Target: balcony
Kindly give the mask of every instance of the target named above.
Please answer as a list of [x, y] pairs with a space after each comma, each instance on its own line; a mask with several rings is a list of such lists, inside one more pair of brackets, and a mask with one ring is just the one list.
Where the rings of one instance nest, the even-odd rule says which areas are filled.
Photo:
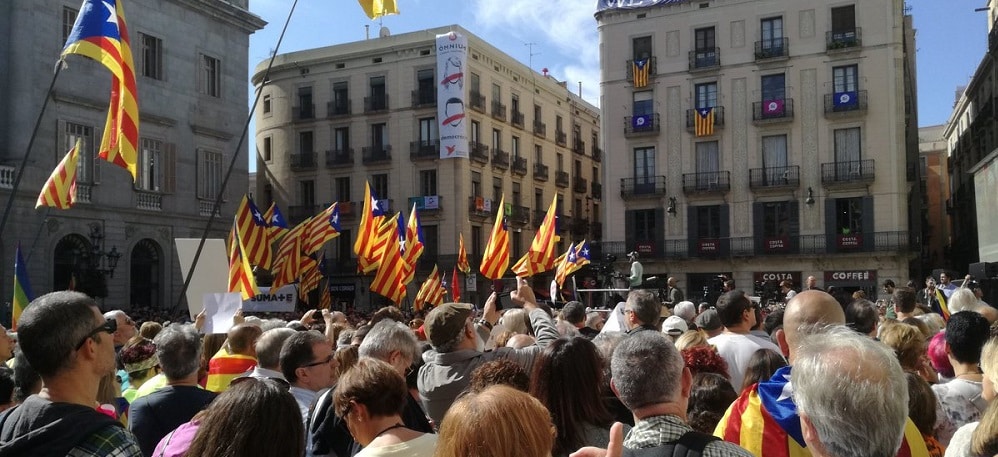
[[580, 194], [586, 193], [588, 189], [588, 181], [584, 178], [576, 176], [573, 180], [573, 192]]
[[525, 125], [525, 117], [523, 113], [516, 111], [512, 111], [511, 120], [511, 124], [515, 127], [523, 129]]
[[595, 145], [594, 143], [591, 148], [591, 156], [594, 162], [601, 162], [602, 160], [603, 150]]
[[572, 217], [564, 214], [556, 214], [556, 231], [560, 233], [568, 231], [574, 222]]
[[306, 104], [308, 105], [296, 106], [292, 107], [292, 115], [294, 123], [295, 122], [315, 120], [315, 111], [314, 104]]
[[865, 114], [868, 108], [868, 97], [866, 89], [857, 91], [849, 91], [829, 93], [824, 95], [824, 109], [826, 118], [838, 117], [842, 117]]
[[[724, 114], [724, 107], [720, 106], [712, 107], [713, 115], [713, 120], [712, 127], [713, 132], [706, 135], [700, 135], [705, 136], [715, 134], [718, 127], [723, 127], [725, 123]], [[696, 120], [700, 115], [697, 109], [688, 109], [686, 115], [686, 127], [688, 132], [696, 134]]]
[[507, 121], [507, 106], [497, 101], [493, 101], [491, 105], [491, 116], [499, 120], [503, 121]]
[[339, 212], [341, 219], [351, 219], [357, 216], [357, 215], [362, 209], [362, 205], [360, 202], [342, 201], [337, 202], [337, 208]]
[[419, 89], [411, 91], [412, 108], [419, 108], [436, 107], [437, 103], [437, 95], [435, 90], [417, 90]]
[[827, 185], [858, 183], [868, 183], [875, 180], [874, 158], [865, 160], [849, 161], [844, 161], [821, 164], [822, 184]]
[[296, 171], [314, 170], [317, 167], [316, 152], [301, 152], [290, 155], [290, 166], [291, 170]]
[[715, 193], [726, 192], [730, 190], [730, 172], [726, 171], [715, 171], [711, 172], [683, 173], [683, 191], [686, 193]]
[[472, 109], [484, 114], [485, 112], [486, 101], [486, 97], [479, 92], [475, 91], [470, 91], [470, 106]]
[[[91, 203], [93, 184], [77, 183], [77, 189], [76, 202], [77, 204], [84, 203]], [[2, 177], [0, 177], [0, 188], [2, 188]], [[221, 213], [216, 210], [216, 217]], [[209, 204], [213, 204], [213, 202], [208, 202]]]
[[528, 168], [526, 159], [522, 157], [513, 157], [511, 170], [514, 175], [526, 176]]
[[440, 149], [439, 140], [433, 139], [435, 140], [428, 140], [414, 141], [410, 142], [410, 160], [432, 160], [440, 157]]
[[484, 144], [476, 142], [469, 142], [469, 153], [470, 157], [473, 161], [485, 164], [489, 164], [489, 147]]
[[350, 105], [351, 107], [351, 102], [348, 98], [344, 100], [334, 101], [327, 102], [327, 117], [331, 118], [343, 116], [349, 116], [351, 113]]
[[540, 227], [543, 221], [546, 216], [546, 210], [533, 210], [532, 224], [535, 229]]
[[540, 121], [536, 120], [533, 123], [533, 133], [537, 136], [541, 138], [546, 138], [546, 124]]
[[296, 225], [308, 218], [318, 213], [320, 210], [319, 205], [299, 205], [289, 206], [287, 211], [286, 218], [291, 225]]
[[366, 147], [362, 148], [362, 163], [365, 165], [390, 164], [392, 160], [391, 151], [391, 145], [385, 145], [381, 146]]
[[621, 178], [620, 183], [620, 194], [622, 198], [626, 200], [638, 198], [659, 197], [666, 195], [666, 176], [644, 176], [633, 178]]
[[374, 113], [388, 110], [388, 94], [383, 94], [381, 95], [365, 97], [364, 100], [364, 113]]
[[578, 237], [583, 237], [588, 238], [590, 231], [590, 221], [586, 218], [577, 217], [573, 219], [571, 225], [569, 229], [573, 236]]
[[697, 49], [689, 52], [689, 71], [693, 72], [711, 70], [719, 68], [720, 64], [719, 54], [720, 54], [719, 48], [715, 47], [711, 48]]
[[576, 153], [576, 154], [585, 155], [586, 152], [585, 147], [585, 142], [578, 139], [573, 139], [572, 151]]
[[493, 149], [492, 154], [492, 164], [494, 168], [505, 170], [509, 168], [510, 162], [510, 158], [509, 153], [499, 149]]
[[602, 200], [602, 186], [600, 182], [593, 181], [590, 186], [591, 187], [590, 192], [590, 196], [594, 199], [598, 200]]
[[772, 123], [779, 123], [792, 121], [794, 117], [793, 98], [783, 98], [781, 99], [770, 99], [757, 102], [753, 102], [753, 124], [760, 125]]
[[[635, 84], [635, 69], [634, 60], [628, 60], [625, 65], [626, 78], [628, 82], [637, 87], [642, 87], [647, 85], [649, 80], [657, 74], [657, 58], [653, 56], [647, 59], [647, 74], [645, 75], [646, 79], [642, 85]], [[643, 81], [637, 81], [640, 83]]]
[[5, 189], [13, 189], [14, 182], [17, 177], [17, 168], [13, 166], [5, 165], [0, 166], [0, 188]]
[[657, 135], [660, 130], [660, 117], [658, 113], [631, 116], [625, 116], [624, 121], [624, 131], [625, 137], [633, 137], [647, 135]]
[[533, 167], [533, 176], [536, 181], [546, 182], [549, 178], [549, 167], [541, 163], [535, 163]]
[[510, 209], [510, 214], [507, 219], [509, 223], [515, 226], [524, 226], [530, 223], [530, 209], [524, 206], [513, 204]]
[[492, 203], [492, 201], [481, 196], [473, 196], [469, 198], [469, 216], [481, 220], [489, 217], [493, 215], [492, 207], [498, 203]]
[[754, 190], [767, 189], [778, 189], [795, 188], [799, 187], [799, 166], [785, 166], [781, 167], [755, 168], [750, 169], [750, 188]]
[[161, 193], [157, 192], [144, 191], [136, 190], [136, 208], [141, 210], [154, 211], [162, 211], [162, 204], [163, 196]]
[[563, 188], [567, 188], [569, 185], [569, 173], [564, 171], [555, 171], [555, 183], [557, 187]]
[[787, 37], [781, 38], [773, 38], [761, 40], [755, 42], [755, 51], [754, 53], [756, 62], [771, 60], [786, 60], [789, 56], [789, 41]]
[[414, 205], [420, 214], [437, 214], [443, 209], [441, 204], [443, 197], [439, 195], [430, 195], [426, 196], [414, 196], [408, 198], [407, 209], [411, 209]]
[[557, 145], [564, 147], [567, 145], [567, 133], [559, 129], [556, 129], [555, 141]]
[[326, 168], [332, 168], [351, 167], [353, 164], [353, 148], [345, 148], [347, 149], [335, 150], [326, 150]]
[[862, 46], [862, 39], [861, 28], [857, 28], [836, 30], [826, 32], [826, 52], [841, 52], [855, 50]]
[[[199, 200], [198, 203], [199, 215], [203, 217], [210, 217], [214, 206], [214, 201]], [[220, 217], [220, 209], [215, 211], [215, 217]], [[78, 187], [78, 198], [77, 202], [79, 202], [79, 184]]]

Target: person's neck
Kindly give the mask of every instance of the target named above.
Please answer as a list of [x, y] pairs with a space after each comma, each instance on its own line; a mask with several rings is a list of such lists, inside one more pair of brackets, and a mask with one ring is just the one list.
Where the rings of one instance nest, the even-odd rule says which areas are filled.
[[198, 375], [197, 371], [196, 371], [183, 378], [175, 379], [169, 379], [168, 377], [167, 385], [174, 386], [194, 386], [198, 384]]
[[915, 317], [913, 313], [907, 313], [899, 311], [896, 311], [896, 320], [900, 321], [911, 317]]
[[632, 413], [636, 423], [641, 420], [656, 416], [672, 415], [678, 417], [685, 423], [687, 422], [686, 407], [677, 402], [666, 402], [653, 404], [635, 409]]
[[397, 415], [378, 417], [359, 423], [356, 429], [355, 437], [362, 446], [367, 447], [375, 441], [380, 438], [404, 428], [404, 426], [396, 427], [403, 424], [401, 417]]
[[740, 324], [732, 327], [724, 327], [723, 333], [735, 334], [746, 335], [750, 334], [751, 329], [748, 324], [744, 322]]
[[43, 398], [53, 402], [76, 404], [92, 408], [95, 406], [99, 384], [99, 379], [81, 372], [62, 373], [54, 378], [43, 379], [43, 387], [39, 394]]
[[964, 363], [956, 362], [951, 356], [950, 360], [954, 370], [954, 378], [969, 381], [982, 381], [982, 375], [976, 363]]

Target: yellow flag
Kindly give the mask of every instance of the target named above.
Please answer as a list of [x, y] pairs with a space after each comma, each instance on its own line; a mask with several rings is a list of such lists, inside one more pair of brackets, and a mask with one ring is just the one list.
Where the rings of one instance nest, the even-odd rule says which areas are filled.
[[393, 14], [399, 14], [396, 0], [359, 0], [360, 5], [364, 10], [367, 16], [371, 19], [375, 19], [382, 16]]

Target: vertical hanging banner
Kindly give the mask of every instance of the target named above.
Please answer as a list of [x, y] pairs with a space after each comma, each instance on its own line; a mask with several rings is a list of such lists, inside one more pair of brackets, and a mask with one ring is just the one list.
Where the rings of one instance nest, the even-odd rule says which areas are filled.
[[465, 101], [464, 82], [467, 53], [467, 38], [451, 30], [448, 34], [436, 35], [437, 74], [439, 79], [438, 93], [438, 115], [440, 142], [440, 159], [459, 158], [469, 158], [467, 124], [465, 117]]

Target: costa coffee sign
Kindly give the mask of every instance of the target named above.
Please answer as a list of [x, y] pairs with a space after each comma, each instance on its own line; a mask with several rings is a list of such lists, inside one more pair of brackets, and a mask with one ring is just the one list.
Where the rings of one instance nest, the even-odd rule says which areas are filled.
[[720, 247], [719, 245], [719, 241], [715, 239], [700, 239], [698, 242], [698, 253], [704, 254], [717, 253]]
[[654, 251], [654, 247], [655, 247], [654, 243], [648, 242], [640, 242], [636, 244], [636, 251], [641, 254], [652, 254]]
[[877, 282], [877, 274], [876, 270], [857, 270], [855, 271], [826, 271], [824, 275], [826, 282]]
[[753, 272], [753, 278], [754, 282], [763, 282], [774, 281], [778, 282], [784, 280], [791, 280], [796, 285], [800, 285], [802, 276], [801, 272]]
[[776, 252], [784, 251], [789, 249], [789, 237], [771, 237], [764, 239], [764, 249], [771, 252], [775, 251]]
[[837, 244], [839, 248], [844, 248], [848, 249], [853, 248], [858, 248], [862, 247], [863, 243], [862, 235], [842, 235], [838, 236], [837, 240]]

